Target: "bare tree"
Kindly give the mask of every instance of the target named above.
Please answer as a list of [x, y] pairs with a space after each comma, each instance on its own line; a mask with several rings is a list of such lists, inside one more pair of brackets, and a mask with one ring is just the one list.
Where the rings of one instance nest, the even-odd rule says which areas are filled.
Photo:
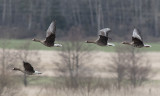
[[129, 80], [131, 84], [131, 86], [132, 84], [134, 88], [135, 87], [142, 84], [144, 82], [149, 79], [149, 78], [151, 71], [151, 67], [148, 60], [147, 60], [143, 54], [139, 52], [139, 50], [132, 47], [122, 47], [118, 46], [116, 50], [116, 54], [113, 56], [112, 57], [112, 64], [109, 65], [108, 68], [109, 66], [109, 71], [116, 74], [117, 76], [117, 82], [119, 90], [121, 87], [121, 83], [125, 80]]
[[6, 0], [3, 0], [3, 5], [2, 18], [2, 22], [4, 23], [6, 19], [6, 11], [7, 7], [6, 9], [7, 5]]
[[[18, 38], [30, 37], [33, 36], [32, 32], [40, 33], [42, 32], [38, 30], [44, 30], [49, 21], [55, 19], [59, 22], [64, 22], [62, 23], [58, 23], [58, 28], [62, 30], [63, 31], [68, 31], [71, 27], [76, 25], [80, 25], [84, 28], [86, 32], [85, 34], [88, 35], [95, 36], [96, 32], [95, 29], [99, 30], [103, 27], [108, 26], [115, 32], [115, 35], [123, 36], [127, 36], [129, 34], [128, 31], [131, 30], [132, 26], [138, 26], [143, 27], [143, 28], [142, 32], [144, 30], [148, 36], [152, 36], [157, 37], [159, 36], [159, 27], [158, 29], [159, 21], [159, 15], [160, 17], [158, 5], [159, 7], [159, 0], [151, 0], [153, 1], [147, 0], [145, 1], [135, 0], [130, 1], [126, 0], [122, 1], [118, 0], [113, 1], [109, 0], [78, 0], [80, 1], [74, 0], [69, 0], [71, 1], [65, 0], [51, 0], [47, 1], [43, 0], [25, 0], [21, 1], [17, 0], [4, 0], [0, 0], [1, 4], [0, 5], [1, 10], [0, 17], [0, 26], [5, 26], [5, 29], [10, 29], [18, 27], [18, 29], [22, 29], [21, 33], [26, 33], [28, 30], [27, 34], [20, 34], [23, 36], [15, 36]], [[114, 31], [114, 26], [118, 26], [117, 27], [119, 31]], [[12, 34], [17, 32], [13, 31]], [[152, 33], [149, 32], [152, 31]], [[28, 23], [23, 23], [26, 22]]]
[[140, 85], [147, 80], [148, 80], [151, 72], [151, 64], [150, 66], [149, 62], [142, 53], [139, 53], [141, 52], [137, 49], [131, 47], [129, 50], [128, 56], [127, 57], [128, 61], [127, 68], [127, 77], [133, 86], [134, 87], [138, 87], [136, 86]]
[[8, 88], [11, 83], [10, 77], [11, 78], [9, 71], [10, 72], [9, 70], [11, 70], [11, 65], [15, 63], [17, 59], [17, 56], [15, 51], [13, 50], [6, 49], [6, 48], [9, 44], [9, 41], [8, 40], [4, 40], [0, 43], [2, 46], [2, 48], [0, 50], [0, 95], [1, 95], [4, 89], [4, 88]]
[[[19, 47], [20, 49], [18, 52], [18, 57], [20, 60], [21, 61], [28, 61], [34, 63], [32, 64], [36, 63], [40, 63], [40, 59], [38, 51], [35, 50], [35, 51], [30, 50], [31, 42], [30, 41], [26, 41], [24, 44]], [[28, 85], [27, 76], [24, 72], [24, 77], [23, 82], [24, 80], [24, 85], [27, 86]], [[34, 60], [33, 58], [34, 56]]]
[[[61, 54], [59, 54], [61, 58], [61, 63], [56, 63], [58, 72], [59, 72], [63, 75], [60, 76], [66, 77], [66, 81], [68, 85], [68, 86], [72, 87], [77, 88], [79, 83], [80, 83], [80, 77], [83, 77], [89, 74], [86, 73], [90, 73], [87, 71], [89, 71], [87, 67], [84, 65], [86, 62], [88, 58], [89, 60], [89, 55], [88, 48], [85, 46], [83, 45], [85, 44], [79, 41], [82, 37], [82, 32], [84, 31], [80, 28], [82, 27], [74, 27], [70, 29], [68, 36], [69, 40], [67, 44], [67, 41], [65, 45], [63, 45], [62, 52], [59, 53]], [[68, 79], [69, 77], [69, 81]]]
[[116, 74], [117, 78], [117, 84], [119, 90], [121, 88], [121, 84], [125, 77], [125, 74], [126, 70], [125, 72], [126, 66], [127, 62], [128, 63], [125, 56], [127, 55], [127, 53], [124, 49], [124, 47], [119, 46], [117, 47], [116, 48], [116, 54], [114, 54], [111, 58], [112, 63], [108, 66], [109, 70], [109, 72], [114, 73]]
[[93, 9], [92, 0], [88, 0], [89, 7], [90, 11], [90, 13], [91, 25], [92, 27], [94, 24], [94, 20], [93, 16], [94, 18], [93, 13]]
[[158, 24], [159, 20], [159, 15], [160, 17], [159, 12], [159, 7], [158, 9], [159, 4], [159, 1], [157, 0], [153, 0], [151, 4], [152, 4], [153, 8], [154, 20], [154, 28], [155, 32], [154, 33], [155, 37], [158, 37], [159, 35], [159, 30], [158, 32], [159, 26], [158, 28], [159, 22]]

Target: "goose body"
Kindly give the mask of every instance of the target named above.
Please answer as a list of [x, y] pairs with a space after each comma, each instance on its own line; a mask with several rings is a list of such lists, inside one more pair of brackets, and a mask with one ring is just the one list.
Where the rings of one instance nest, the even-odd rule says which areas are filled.
[[145, 47], [151, 47], [151, 45], [144, 44], [143, 41], [142, 37], [139, 31], [135, 28], [134, 28], [132, 36], [132, 42], [129, 42], [125, 41], [121, 43], [123, 44], [130, 45], [134, 47], [140, 48]]
[[36, 42], [39, 42], [48, 47], [62, 47], [62, 45], [60, 44], [55, 44], [54, 41], [55, 43], [56, 33], [55, 35], [56, 31], [56, 24], [54, 20], [50, 25], [48, 29], [47, 30], [46, 35], [46, 39], [44, 40], [40, 40], [35, 38], [31, 39]]
[[116, 46], [114, 44], [110, 43], [108, 43], [108, 37], [109, 39], [108, 34], [111, 30], [110, 28], [103, 28], [105, 29], [101, 29], [99, 32], [99, 36], [97, 40], [93, 41], [88, 41], [90, 40], [84, 41], [87, 43], [92, 43], [96, 44], [100, 46]]
[[23, 64], [24, 70], [23, 70], [19, 68], [13, 68], [13, 70], [18, 71], [20, 71], [26, 74], [30, 75], [39, 74], [43, 74], [41, 72], [37, 71], [35, 71], [33, 67], [32, 67], [30, 63], [26, 62], [23, 61]]

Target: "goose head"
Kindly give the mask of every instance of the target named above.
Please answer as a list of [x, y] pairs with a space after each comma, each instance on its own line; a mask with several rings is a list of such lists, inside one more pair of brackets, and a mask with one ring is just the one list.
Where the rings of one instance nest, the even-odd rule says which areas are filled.
[[88, 41], [88, 40], [84, 42], [86, 43], [90, 42]]
[[43, 43], [45, 41], [43, 41], [33, 38], [32, 41], [39, 42]]
[[37, 41], [34, 37], [32, 40], [33, 41]]
[[89, 40], [85, 41], [87, 43], [97, 43], [94, 41], [87, 41]]
[[18, 68], [14, 68], [11, 70], [21, 70]]
[[130, 44], [130, 43], [126, 41], [124, 41], [120, 43], [125, 44], [131, 45]]

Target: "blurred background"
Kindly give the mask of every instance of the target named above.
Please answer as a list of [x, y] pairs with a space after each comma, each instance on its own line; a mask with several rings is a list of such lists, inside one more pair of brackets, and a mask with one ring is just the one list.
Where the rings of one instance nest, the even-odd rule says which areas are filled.
[[1, 33], [6, 34], [8, 33], [12, 35], [12, 38], [20, 38], [18, 39], [26, 38], [30, 38], [36, 35], [44, 34], [44, 30], [45, 31], [52, 20], [57, 20], [57, 27], [60, 31], [58, 36], [65, 36], [67, 33], [73, 26], [82, 28], [85, 32], [85, 36], [95, 36], [98, 30], [105, 27], [109, 27], [113, 30], [113, 34], [118, 37], [123, 38], [130, 34], [134, 26], [140, 28], [144, 33], [147, 37], [151, 37], [158, 38], [160, 34], [159, 29], [159, 0], [144, 0], [146, 1], [138, 0], [131, 1], [125, 0], [98, 0], [56, 0], [29, 0], [0, 0], [0, 25]]
[[[160, 8], [160, 0], [0, 0], [0, 96], [32, 96], [30, 95], [39, 96], [67, 96], [65, 95], [74, 96], [145, 96], [159, 96], [160, 80], [159, 70], [160, 68], [159, 61], [160, 63], [160, 30], [159, 26]], [[61, 48], [49, 48], [39, 43], [32, 42], [31, 39], [35, 37], [40, 39], [44, 39], [46, 35], [46, 31], [48, 27], [53, 20], [56, 20], [57, 29], [56, 34], [56, 42], [60, 43], [64, 46]], [[110, 27], [112, 31], [109, 35], [112, 39], [108, 41], [116, 44], [116, 47], [100, 47], [96, 45], [83, 43], [86, 40], [96, 40], [99, 29]], [[137, 28], [141, 31], [144, 43], [152, 44], [152, 48], [134, 48], [119, 44], [124, 40], [131, 41], [132, 32], [135, 26]], [[17, 67], [23, 69], [22, 61], [27, 61], [31, 63], [35, 69], [43, 73], [44, 74], [29, 76], [12, 70], [13, 67]]]

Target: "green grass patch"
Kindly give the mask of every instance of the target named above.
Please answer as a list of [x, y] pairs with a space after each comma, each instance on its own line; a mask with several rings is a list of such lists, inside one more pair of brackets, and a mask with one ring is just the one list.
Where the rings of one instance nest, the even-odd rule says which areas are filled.
[[44, 77], [30, 76], [28, 76], [27, 81], [30, 83], [28, 84], [35, 85], [48, 84], [49, 84], [53, 83], [54, 79], [54, 78], [44, 76]]
[[[24, 46], [24, 48], [29, 47], [30, 50], [61, 50], [61, 48], [53, 47], [47, 47], [37, 42], [33, 42], [32, 40], [26, 40], [20, 39], [22, 40], [0, 40], [0, 48], [15, 49], [23, 49]], [[96, 51], [102, 51], [109, 52], [113, 52], [115, 51], [115, 47], [110, 47], [104, 46], [104, 47], [96, 45], [97, 44], [88, 44], [84, 42], [84, 45], [82, 46], [88, 47], [88, 48], [93, 50]], [[153, 46], [150, 48], [138, 48], [142, 51], [149, 51], [147, 52], [151, 51], [153, 52], [153, 51], [157, 52], [160, 51], [160, 43], [149, 43], [149, 45]], [[59, 43], [63, 45], [64, 47], [67, 44], [69, 44], [69, 42], [65, 41], [56, 41], [56, 43]], [[123, 45], [119, 43], [113, 42], [116, 46], [126, 46], [128, 45]]]
[[[47, 47], [43, 45], [42, 44], [37, 42], [33, 42], [32, 40], [7, 40], [3, 41], [5, 40], [0, 40], [0, 47], [3, 48], [3, 47], [9, 49], [22, 49], [28, 47], [28, 49], [33, 50], [60, 50], [58, 48], [54, 47]], [[6, 45], [4, 43], [5, 41]]]

